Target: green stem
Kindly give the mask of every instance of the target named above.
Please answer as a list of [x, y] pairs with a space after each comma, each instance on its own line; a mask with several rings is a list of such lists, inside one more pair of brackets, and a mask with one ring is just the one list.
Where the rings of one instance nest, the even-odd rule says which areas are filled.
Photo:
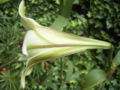
[[62, 9], [61, 11], [63, 4], [63, 0], [60, 0], [60, 12], [62, 12]]
[[116, 64], [112, 59], [114, 47], [112, 45], [109, 56], [109, 60], [111, 64], [110, 71], [109, 71], [107, 76], [109, 77], [107, 78], [111, 78], [112, 76], [115, 72], [117, 68], [117, 65]]
[[117, 68], [117, 66], [115, 62], [112, 62], [111, 68], [110, 71], [109, 71], [107, 76], [109, 77], [107, 78], [111, 78], [115, 72]]
[[60, 73], [60, 77], [61, 87], [63, 84], [63, 61], [61, 57], [60, 62], [60, 71], [61, 69]]
[[114, 48], [112, 44], [110, 51], [110, 53], [109, 58], [110, 56], [109, 60], [112, 61], [113, 52]]

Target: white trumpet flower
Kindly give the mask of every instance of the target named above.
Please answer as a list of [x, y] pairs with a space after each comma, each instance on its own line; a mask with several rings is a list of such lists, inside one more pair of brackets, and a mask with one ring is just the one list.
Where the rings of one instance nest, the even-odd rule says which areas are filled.
[[82, 37], [74, 35], [59, 31], [51, 29], [51, 28], [46, 27], [39, 24], [34, 20], [25, 16], [25, 11], [24, 0], [22, 0], [22, 1], [19, 6], [19, 13], [21, 17], [21, 21], [22, 21], [24, 27], [28, 30], [24, 39], [22, 50], [23, 56], [24, 54], [24, 58], [26, 61], [26, 66], [24, 70], [22, 71], [21, 78], [21, 84], [22, 88], [25, 88], [25, 76], [29, 75], [32, 70], [33, 65], [34, 65], [42, 61], [54, 59], [56, 58], [65, 56], [73, 54], [78, 52], [87, 50], [88, 49], [95, 49], [99, 48], [103, 49], [107, 49], [111, 48], [111, 44], [107, 42], [93, 39]]

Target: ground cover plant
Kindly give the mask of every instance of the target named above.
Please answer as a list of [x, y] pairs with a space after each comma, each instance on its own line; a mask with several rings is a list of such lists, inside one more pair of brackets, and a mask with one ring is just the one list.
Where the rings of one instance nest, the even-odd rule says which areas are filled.
[[[120, 86], [120, 80], [119, 82], [120, 72], [119, 67], [120, 57], [119, 52], [120, 44], [119, 42], [120, 34], [119, 28], [120, 24], [119, 19], [120, 21], [120, 5], [118, 0], [112, 1], [114, 0], [105, 0], [101, 1], [97, 0], [90, 1], [86, 0], [77, 0], [73, 1], [61, 0], [45, 0], [47, 1], [41, 0], [28, 0], [24, 2], [26, 2], [27, 12], [29, 12], [27, 16], [34, 18], [38, 22], [42, 25], [66, 32], [81, 36], [84, 36], [101, 40], [109, 42], [114, 46], [113, 50], [103, 50], [99, 49], [95, 50], [88, 50], [84, 52], [75, 54], [67, 57], [59, 58], [57, 60], [42, 62], [33, 67], [34, 69], [30, 76], [25, 79], [27, 79], [26, 86], [26, 90], [47, 90], [45, 89], [52, 90], [81, 90], [86, 89], [90, 90], [91, 89], [96, 90], [100, 89], [101, 90], [119, 90]], [[24, 62], [19, 62], [18, 60], [21, 55], [21, 50], [23, 42], [24, 37], [26, 32], [23, 27], [22, 23], [20, 21], [20, 17], [18, 14], [18, 8], [21, 1], [13, 0], [9, 1], [11, 2], [1, 3], [0, 6], [0, 62], [0, 69], [1, 67], [0, 76], [0, 89], [5, 90], [21, 90], [20, 83], [20, 74], [24, 67]], [[61, 4], [63, 1], [67, 3], [62, 6]]]

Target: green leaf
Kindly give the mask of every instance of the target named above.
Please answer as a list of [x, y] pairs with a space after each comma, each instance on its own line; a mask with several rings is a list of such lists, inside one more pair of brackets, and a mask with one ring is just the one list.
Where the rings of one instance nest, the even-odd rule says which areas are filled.
[[7, 2], [11, 0], [0, 0], [0, 4], [6, 3]]
[[54, 23], [50, 26], [50, 27], [54, 29], [62, 31], [63, 29], [68, 23], [69, 22], [68, 19], [60, 15], [55, 19]]
[[69, 21], [68, 18], [70, 15], [72, 9], [73, 1], [74, 0], [59, 0], [60, 4], [60, 8], [61, 6], [60, 11], [60, 15], [58, 15], [58, 16], [55, 20], [54, 22], [50, 27], [57, 30], [61, 30], [62, 31], [64, 27], [68, 24]]
[[120, 49], [117, 54], [113, 60], [114, 61], [116, 65], [120, 65]]
[[86, 75], [85, 75], [81, 81], [83, 89], [84, 90], [89, 90], [98, 85], [102, 83], [104, 83], [102, 82], [106, 80], [106, 74], [103, 70], [99, 69], [95, 69], [93, 70]]
[[66, 81], [68, 81], [72, 80], [73, 70], [73, 66], [72, 62], [67, 63], [69, 64], [68, 69], [66, 73]]

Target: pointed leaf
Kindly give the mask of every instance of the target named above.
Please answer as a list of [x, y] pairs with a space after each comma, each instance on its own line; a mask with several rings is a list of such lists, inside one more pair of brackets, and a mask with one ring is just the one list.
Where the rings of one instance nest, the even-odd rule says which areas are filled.
[[102, 82], [106, 80], [106, 74], [103, 70], [99, 69], [95, 69], [93, 70], [83, 77], [82, 81], [81, 81], [83, 89], [84, 90], [89, 90], [97, 85], [101, 84], [99, 83], [104, 83]]
[[68, 23], [69, 22], [68, 18], [62, 17], [64, 16], [59, 15], [55, 20], [54, 22], [50, 27], [54, 29], [62, 31], [63, 29]]
[[116, 65], [120, 65], [120, 49], [117, 54], [113, 60], [114, 61]]

